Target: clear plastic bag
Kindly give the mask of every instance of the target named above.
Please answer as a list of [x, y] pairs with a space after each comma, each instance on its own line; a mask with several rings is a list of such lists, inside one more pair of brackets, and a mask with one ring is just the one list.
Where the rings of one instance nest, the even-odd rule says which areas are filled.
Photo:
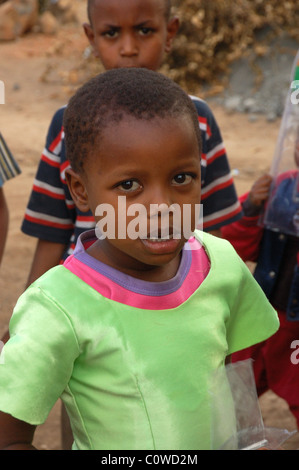
[[252, 366], [252, 362], [249, 358], [249, 360], [232, 363], [218, 370], [212, 379], [210, 391], [212, 400], [211, 404], [212, 408], [212, 433], [211, 440], [213, 450], [256, 450], [261, 449], [278, 450], [287, 439], [294, 435], [298, 431], [289, 431], [284, 429], [265, 427], [263, 421], [257, 394]]
[[287, 97], [276, 146], [273, 158], [271, 172], [273, 180], [265, 210], [259, 223], [269, 229], [291, 235], [299, 236], [299, 106], [298, 99], [294, 97], [294, 87], [299, 87], [299, 80], [295, 80], [299, 75], [299, 50], [294, 61], [291, 76], [291, 83]]

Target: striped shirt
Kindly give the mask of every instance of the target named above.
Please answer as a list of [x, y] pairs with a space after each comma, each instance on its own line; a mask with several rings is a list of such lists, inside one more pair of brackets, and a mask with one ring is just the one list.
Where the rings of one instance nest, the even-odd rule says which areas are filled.
[[[64, 258], [73, 253], [78, 237], [81, 233], [94, 227], [95, 223], [91, 213], [82, 213], [75, 206], [70, 195], [65, 178], [65, 171], [69, 166], [65, 150], [63, 124], [64, 106], [55, 113], [49, 128], [45, 148], [42, 154], [30, 197], [22, 224], [22, 231], [27, 234], [45, 240], [68, 245]], [[197, 110], [202, 139], [202, 193], [203, 215], [203, 230], [208, 231], [215, 230], [240, 218], [242, 213], [241, 205], [238, 200], [221, 134], [215, 119], [210, 109], [206, 103], [198, 98], [191, 96]]]
[[18, 165], [8, 147], [1, 133], [0, 134], [0, 187], [3, 186], [4, 182], [16, 176], [21, 173], [20, 169]]

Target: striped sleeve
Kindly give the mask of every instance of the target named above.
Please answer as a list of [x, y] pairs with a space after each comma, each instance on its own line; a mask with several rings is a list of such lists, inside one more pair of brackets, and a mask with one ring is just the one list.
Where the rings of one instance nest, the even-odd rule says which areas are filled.
[[71, 238], [73, 233], [76, 216], [76, 212], [75, 207], [68, 190], [64, 175], [65, 170], [69, 164], [66, 160], [63, 142], [63, 129], [62, 125], [64, 108], [60, 108], [55, 114], [50, 125], [47, 137], [45, 149], [42, 154], [34, 181], [32, 190], [25, 213], [21, 229], [26, 234], [45, 240], [65, 244], [69, 244]]
[[216, 230], [239, 219], [242, 215], [242, 208], [237, 196], [225, 148], [218, 125], [208, 105], [201, 99], [191, 96], [194, 104], [197, 110], [202, 139], [202, 162], [201, 166], [202, 172], [202, 193], [203, 215], [203, 229], [206, 231]]
[[0, 134], [0, 187], [8, 180], [16, 176], [21, 173], [21, 171], [18, 165], [6, 143], [1, 133]]

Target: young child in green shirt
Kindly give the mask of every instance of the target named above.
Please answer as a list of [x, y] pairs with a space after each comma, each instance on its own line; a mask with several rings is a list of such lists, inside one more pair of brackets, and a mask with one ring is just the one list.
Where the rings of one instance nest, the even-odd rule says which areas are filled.
[[[108, 71], [89, 81], [71, 99], [64, 116], [67, 154], [72, 164], [67, 171], [67, 180], [73, 200], [82, 212], [93, 211], [97, 228], [80, 236], [74, 253], [61, 265], [53, 268], [31, 285], [18, 301], [10, 323], [10, 339], [3, 348], [4, 360], [0, 367], [0, 449], [31, 449], [35, 427], [44, 422], [57, 399], [61, 398], [69, 415], [74, 439], [73, 449], [141, 450], [146, 449], [192, 450], [209, 449], [216, 444], [211, 442], [213, 405], [209, 387], [213, 373], [223, 367], [231, 354], [271, 336], [278, 328], [277, 315], [247, 268], [228, 242], [196, 229], [201, 195], [201, 140], [196, 110], [189, 96], [176, 84], [159, 73], [139, 68], [121, 68]], [[216, 445], [221, 446], [234, 432], [234, 416]]]

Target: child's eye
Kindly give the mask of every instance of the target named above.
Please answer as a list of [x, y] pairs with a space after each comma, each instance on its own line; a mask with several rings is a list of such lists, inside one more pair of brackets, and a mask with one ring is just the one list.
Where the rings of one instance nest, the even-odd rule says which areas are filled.
[[108, 30], [104, 32], [103, 31], [103, 35], [104, 37], [113, 38], [117, 37], [118, 32], [117, 28], [112, 28]]
[[173, 184], [178, 186], [179, 185], [186, 185], [190, 183], [193, 179], [193, 175], [184, 173], [183, 173], [176, 175], [173, 179]]
[[139, 30], [139, 34], [143, 36], [149, 35], [150, 34], [154, 32], [153, 28], [145, 27], [140, 27]]
[[137, 181], [133, 180], [127, 180], [122, 182], [116, 187], [125, 192], [132, 192], [137, 190], [142, 186]]

